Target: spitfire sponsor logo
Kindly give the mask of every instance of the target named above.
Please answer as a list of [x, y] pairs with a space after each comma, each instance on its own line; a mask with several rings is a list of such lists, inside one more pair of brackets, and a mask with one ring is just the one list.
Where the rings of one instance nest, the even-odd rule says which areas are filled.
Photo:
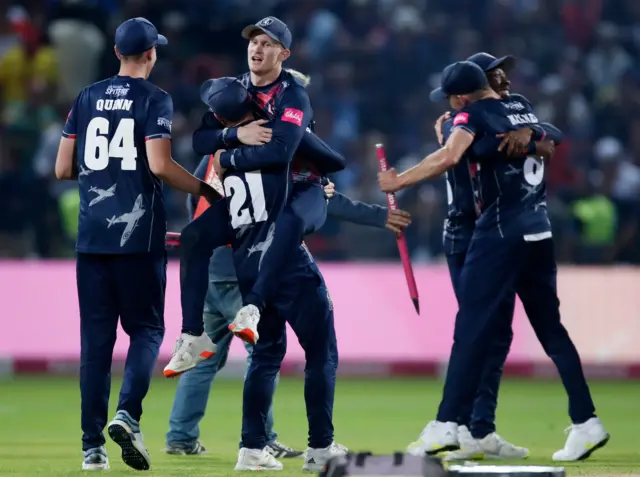
[[172, 121], [166, 118], [161, 117], [157, 119], [157, 125], [166, 129], [170, 132], [171, 130], [172, 125]]
[[106, 89], [105, 93], [106, 95], [119, 96], [127, 96], [129, 89], [128, 87], [120, 86], [110, 86]]

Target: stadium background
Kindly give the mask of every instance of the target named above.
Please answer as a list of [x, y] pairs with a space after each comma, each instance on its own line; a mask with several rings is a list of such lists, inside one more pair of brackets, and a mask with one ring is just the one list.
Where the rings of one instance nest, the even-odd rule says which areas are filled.
[[[319, 135], [347, 156], [349, 168], [334, 178], [338, 190], [356, 199], [384, 204], [384, 196], [377, 190], [374, 142], [385, 142], [389, 157], [399, 169], [406, 169], [435, 148], [432, 123], [444, 108], [427, 100], [443, 66], [479, 50], [518, 56], [518, 67], [511, 75], [512, 89], [530, 98], [541, 120], [554, 123], [567, 134], [549, 167], [549, 203], [561, 266], [559, 280], [564, 318], [592, 375], [639, 376], [640, 298], [636, 291], [640, 278], [640, 212], [640, 2], [633, 0], [290, 0], [142, 1], [31, 1], [9, 5], [0, 19], [0, 94], [2, 111], [0, 137], [0, 257], [1, 313], [6, 332], [0, 336], [0, 355], [5, 371], [76, 369], [79, 343], [72, 244], [77, 220], [77, 191], [74, 183], [54, 181], [53, 167], [62, 125], [70, 104], [82, 86], [118, 71], [112, 49], [114, 28], [127, 17], [146, 16], [171, 40], [168, 47], [160, 49], [152, 80], [173, 95], [176, 112], [173, 124], [175, 158], [192, 171], [198, 159], [190, 149], [191, 136], [204, 110], [198, 96], [199, 86], [206, 78], [238, 74], [246, 69], [246, 43], [238, 34], [243, 26], [271, 13], [290, 25], [295, 41], [290, 66], [312, 75], [310, 90]], [[415, 316], [407, 295], [393, 237], [388, 232], [331, 221], [307, 242], [321, 263], [335, 303], [344, 372], [386, 375], [399, 372], [436, 374], [447, 360], [456, 308], [440, 247], [445, 198], [444, 180], [435, 180], [404, 192], [398, 201], [415, 216], [408, 237], [422, 299], [423, 317]], [[550, 365], [519, 308], [515, 322], [516, 335], [507, 371], [527, 375], [546, 374]], [[166, 357], [178, 332], [179, 310], [176, 262], [171, 263], [167, 305], [167, 336], [161, 354]], [[187, 221], [183, 195], [167, 189], [170, 229], [177, 230]], [[285, 369], [297, 370], [303, 355], [292, 339]], [[41, 334], [31, 338], [23, 320], [39, 327]], [[116, 354], [122, 359], [128, 341], [120, 339]], [[241, 361], [244, 355], [238, 342], [231, 355]], [[364, 338], [359, 330], [364, 319], [368, 322]]]
[[[0, 475], [74, 475], [80, 463], [78, 368], [79, 336], [73, 245], [78, 210], [75, 184], [54, 181], [53, 167], [63, 121], [76, 94], [84, 85], [118, 71], [112, 49], [114, 28], [125, 18], [141, 15], [153, 21], [171, 42], [162, 50], [152, 80], [172, 94], [177, 112], [173, 121], [175, 158], [192, 170], [197, 160], [190, 149], [191, 135], [204, 109], [198, 98], [199, 83], [210, 77], [238, 74], [247, 68], [240, 28], [270, 14], [285, 20], [294, 32], [294, 54], [288, 65], [312, 75], [310, 90], [319, 134], [348, 157], [348, 169], [334, 179], [340, 192], [364, 201], [385, 203], [377, 188], [374, 143], [384, 141], [390, 158], [400, 170], [410, 166], [435, 148], [432, 124], [443, 108], [428, 102], [427, 95], [444, 65], [480, 50], [519, 57], [519, 65], [511, 77], [514, 90], [530, 98], [541, 120], [551, 121], [566, 133], [549, 168], [549, 204], [560, 259], [559, 290], [564, 321], [574, 338], [590, 376], [618, 380], [590, 381], [598, 412], [614, 439], [583, 466], [570, 466], [569, 475], [592, 476], [638, 473], [637, 426], [640, 416], [640, 366], [640, 271], [636, 266], [640, 261], [640, 0], [199, 0], [55, 1], [0, 2], [0, 378], [0, 435]], [[342, 372], [366, 379], [338, 379], [335, 412], [337, 439], [352, 449], [385, 452], [404, 448], [433, 414], [443, 385], [437, 378], [447, 364], [456, 306], [439, 245], [446, 194], [442, 180], [412, 188], [398, 199], [415, 217], [408, 235], [422, 301], [422, 316], [416, 316], [408, 296], [393, 237], [388, 232], [330, 222], [308, 241], [328, 281], [335, 306]], [[236, 460], [242, 384], [237, 380], [217, 381], [201, 430], [209, 456], [178, 458], [161, 454], [176, 383], [157, 377], [145, 402], [144, 433], [157, 475], [227, 475]], [[527, 381], [509, 379], [501, 386], [497, 428], [507, 439], [530, 448], [530, 462], [545, 463], [562, 444], [567, 401], [558, 379]], [[515, 338], [505, 372], [513, 377], [556, 376], [519, 307], [514, 322]], [[304, 449], [306, 430], [301, 380], [284, 379], [275, 397], [276, 427], [285, 443]], [[166, 315], [167, 331], [159, 364], [165, 364], [179, 330], [178, 276], [175, 261], [170, 264]], [[170, 228], [177, 231], [185, 222], [184, 197], [167, 189]], [[303, 354], [291, 335], [283, 371], [300, 375]], [[245, 353], [236, 341], [226, 374], [242, 376]], [[118, 459], [115, 446], [108, 442], [113, 475], [130, 475]], [[128, 342], [120, 334], [114, 366], [120, 371]], [[299, 475], [299, 463], [287, 462], [281, 477]], [[111, 401], [112, 413], [119, 382], [115, 380]], [[407, 379], [379, 379], [398, 374], [413, 375]]]

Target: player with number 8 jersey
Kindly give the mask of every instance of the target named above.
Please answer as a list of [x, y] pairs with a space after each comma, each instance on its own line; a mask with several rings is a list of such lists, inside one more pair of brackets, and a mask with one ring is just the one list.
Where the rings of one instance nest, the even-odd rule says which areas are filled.
[[[143, 18], [133, 18], [120, 25], [115, 34], [115, 52], [120, 62], [119, 74], [84, 88], [74, 102], [63, 130], [55, 168], [57, 179], [78, 180], [80, 196], [79, 230], [77, 236], [77, 280], [80, 315], [81, 352], [80, 378], [84, 461], [82, 467], [86, 470], [109, 469], [103, 432], [107, 420], [112, 354], [119, 322], [131, 339], [116, 415], [108, 426], [109, 435], [121, 448], [124, 462], [136, 470], [150, 469], [150, 460], [140, 432], [139, 422], [142, 412], [142, 401], [146, 395], [164, 333], [164, 302], [166, 282], [166, 253], [165, 248], [166, 220], [161, 180], [185, 192], [204, 196], [212, 203], [221, 197], [213, 188], [181, 168], [171, 157], [171, 127], [173, 108], [171, 96], [147, 81], [156, 60], [156, 46], [168, 43], [151, 22]], [[215, 346], [205, 334], [199, 340], [202, 360], [215, 354]]]

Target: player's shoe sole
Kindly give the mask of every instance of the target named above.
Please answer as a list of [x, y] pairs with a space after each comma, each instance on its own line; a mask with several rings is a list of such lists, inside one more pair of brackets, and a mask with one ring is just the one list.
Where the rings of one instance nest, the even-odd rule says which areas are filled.
[[102, 463], [89, 463], [83, 462], [82, 466], [82, 470], [88, 471], [92, 471], [109, 470], [110, 468], [109, 463], [107, 458], [106, 462]]
[[[432, 449], [424, 451], [424, 454], [430, 456], [439, 456], [440, 458], [440, 454], [444, 454], [449, 453], [453, 451], [457, 451], [461, 448], [460, 447], [459, 445], [449, 445], [434, 449]], [[418, 455], [416, 454], [411, 454], [414, 455]]]
[[271, 467], [256, 465], [250, 465], [242, 464], [238, 463], [234, 468], [235, 471], [268, 471], [266, 472], [273, 471], [281, 471], [284, 469], [281, 467]]
[[110, 468], [108, 464], [84, 464], [83, 462], [82, 469], [84, 471], [96, 471], [109, 470]]
[[252, 329], [246, 328], [241, 328], [239, 329], [238, 325], [232, 323], [227, 328], [237, 337], [248, 344], [255, 345], [257, 341], [256, 335]]
[[110, 424], [108, 428], [108, 433], [112, 440], [122, 448], [122, 459], [125, 464], [136, 470], [150, 470], [150, 461], [146, 449], [140, 448], [142, 444], [137, 440], [126, 423], [118, 421]]
[[608, 442], [610, 438], [610, 434], [606, 434], [605, 438], [602, 440], [597, 444], [591, 448], [584, 454], [577, 459], [576, 460], [576, 461], [580, 461], [588, 459], [595, 451], [604, 447]]

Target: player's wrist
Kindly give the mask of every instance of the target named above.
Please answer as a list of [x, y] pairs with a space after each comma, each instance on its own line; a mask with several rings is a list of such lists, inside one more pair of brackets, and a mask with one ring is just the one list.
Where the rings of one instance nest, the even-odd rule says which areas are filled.
[[224, 144], [228, 146], [236, 144], [239, 141], [238, 136], [238, 127], [228, 127], [223, 130], [222, 137]]
[[234, 156], [233, 152], [227, 151], [220, 153], [219, 159], [220, 165], [222, 168], [227, 170], [235, 168], [235, 165]]
[[527, 145], [525, 150], [526, 154], [530, 155], [531, 154], [535, 154], [537, 150], [536, 142], [535, 140], [531, 140]]
[[533, 141], [542, 140], [544, 136], [544, 130], [538, 126], [534, 125], [532, 125], [528, 128], [531, 132], [531, 141]]

